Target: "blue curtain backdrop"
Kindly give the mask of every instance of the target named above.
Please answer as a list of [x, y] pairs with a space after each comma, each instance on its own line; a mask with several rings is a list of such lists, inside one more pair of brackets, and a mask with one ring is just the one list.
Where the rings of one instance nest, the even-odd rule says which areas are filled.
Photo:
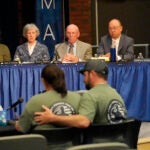
[[40, 35], [38, 39], [40, 42], [48, 46], [49, 51], [51, 58], [52, 59], [54, 52], [54, 48], [55, 44], [62, 42], [64, 37], [63, 30], [63, 0], [36, 0], [36, 23], [40, 30]]

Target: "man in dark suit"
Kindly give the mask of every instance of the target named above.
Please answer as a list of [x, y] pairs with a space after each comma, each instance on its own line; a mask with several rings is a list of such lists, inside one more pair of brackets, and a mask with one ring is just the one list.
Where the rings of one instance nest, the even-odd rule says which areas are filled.
[[57, 44], [55, 47], [55, 49], [53, 61], [60, 60], [58, 61], [65, 62], [78, 62], [85, 61], [91, 58], [92, 56], [92, 48], [91, 44], [86, 43], [79, 40], [80, 32], [78, 26], [74, 24], [71, 24], [67, 26], [66, 31], [66, 35], [67, 41], [62, 43]]
[[117, 61], [122, 60], [133, 60], [134, 58], [134, 49], [133, 44], [134, 46], [134, 42], [133, 38], [129, 37], [126, 35], [122, 34], [123, 27], [120, 21], [121, 20], [116, 19], [111, 19], [108, 25], [108, 28], [109, 34], [106, 35], [101, 38], [101, 41], [99, 47], [97, 51], [98, 55], [103, 55], [107, 57], [110, 57], [110, 52], [111, 46], [114, 46], [116, 49], [116, 56]]

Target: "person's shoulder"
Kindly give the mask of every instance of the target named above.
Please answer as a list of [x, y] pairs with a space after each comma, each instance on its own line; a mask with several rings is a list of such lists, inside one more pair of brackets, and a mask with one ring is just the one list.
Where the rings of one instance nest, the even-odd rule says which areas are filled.
[[17, 48], [21, 48], [26, 46], [28, 44], [25, 42], [17, 46]]
[[9, 47], [5, 44], [0, 43], [0, 47], [5, 48], [9, 49], [7, 48]]
[[31, 100], [37, 100], [35, 99], [39, 98], [43, 97], [43, 93], [38, 93], [40, 94], [33, 95], [31, 98]]
[[67, 42], [62, 42], [55, 45], [56, 50], [59, 46], [60, 47], [67, 45]]
[[108, 34], [106, 34], [102, 36], [101, 39], [103, 41], [111, 39], [110, 35]]
[[0, 43], [0, 47], [1, 46], [7, 47], [7, 45]]
[[81, 97], [79, 96], [81, 95], [77, 92], [73, 91], [68, 91], [68, 95], [71, 96]]
[[126, 39], [129, 40], [135, 40], [133, 38], [124, 34], [121, 35], [121, 36]]
[[45, 44], [41, 43], [38, 41], [37, 41], [36, 45], [40, 47], [48, 48], [47, 47]]
[[67, 97], [72, 101], [74, 101], [79, 102], [81, 98], [81, 95], [78, 93], [74, 91], [68, 91], [67, 93]]
[[109, 85], [108, 86], [109, 90], [110, 88], [109, 92], [111, 92], [117, 95], [118, 95], [119, 98], [120, 96], [120, 100], [123, 101], [123, 100], [119, 92], [114, 88]]
[[40, 94], [33, 95], [28, 101], [28, 105], [31, 105], [33, 103], [38, 103], [39, 100], [40, 102], [42, 98], [43, 100], [43, 98], [45, 94], [46, 93], [38, 93]]
[[111, 91], [112, 90], [114, 92], [118, 93], [116, 89], [108, 84], [106, 84], [106, 88], [110, 90]]
[[89, 43], [78, 40], [77, 43], [81, 45], [87, 46], [91, 46], [89, 47], [93, 46]]

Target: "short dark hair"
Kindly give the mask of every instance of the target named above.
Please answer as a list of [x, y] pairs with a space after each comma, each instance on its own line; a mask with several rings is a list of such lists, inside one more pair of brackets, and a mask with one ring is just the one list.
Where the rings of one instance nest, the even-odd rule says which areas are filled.
[[105, 74], [107, 75], [97, 72], [96, 72], [99, 77], [101, 77], [106, 80], [108, 79], [108, 74]]
[[43, 77], [45, 81], [52, 86], [54, 90], [55, 90], [62, 95], [62, 97], [66, 96], [67, 92], [65, 80], [65, 76], [64, 73], [57, 65], [53, 64], [49, 64], [45, 66], [42, 71], [41, 75], [42, 79]]

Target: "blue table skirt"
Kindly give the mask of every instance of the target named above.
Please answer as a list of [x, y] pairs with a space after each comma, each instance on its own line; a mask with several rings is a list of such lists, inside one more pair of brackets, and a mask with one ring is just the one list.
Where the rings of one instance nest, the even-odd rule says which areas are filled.
[[[109, 63], [108, 66], [109, 69], [108, 82], [112, 87], [116, 88], [123, 98], [125, 102], [128, 112], [128, 117], [133, 117], [137, 119], [146, 121], [150, 121], [150, 62], [135, 62], [133, 63], [119, 64], [113, 63]], [[13, 119], [15, 114], [20, 115], [26, 103], [30, 98], [32, 96], [38, 93], [44, 89], [42, 83], [40, 79], [41, 75], [41, 70], [46, 65], [42, 64], [37, 65], [33, 64], [26, 64], [22, 65], [0, 65], [0, 103], [6, 110], [12, 103], [16, 102], [19, 97], [23, 97], [24, 101], [21, 105], [17, 105], [17, 111], [14, 115], [14, 110], [8, 110], [7, 115], [8, 119]], [[84, 65], [84, 63], [80, 63], [78, 64], [57, 64], [65, 73], [66, 77], [66, 81], [68, 90], [76, 91], [77, 90], [86, 90], [83, 81], [83, 75], [78, 72]]]

